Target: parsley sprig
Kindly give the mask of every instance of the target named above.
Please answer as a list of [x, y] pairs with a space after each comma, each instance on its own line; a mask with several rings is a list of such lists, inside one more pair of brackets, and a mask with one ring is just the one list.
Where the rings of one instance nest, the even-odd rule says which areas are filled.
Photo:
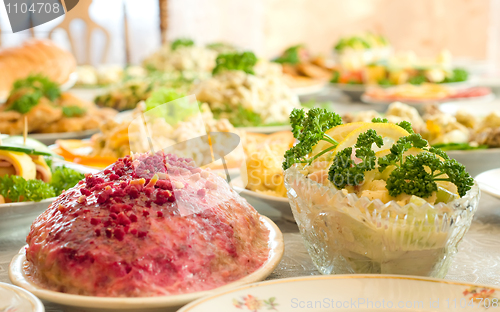
[[[285, 153], [285, 160], [283, 163], [283, 170], [287, 169], [296, 163], [302, 163], [309, 164], [319, 157], [333, 150], [339, 143], [324, 132], [338, 125], [342, 124], [341, 118], [337, 113], [330, 112], [325, 109], [313, 108], [306, 113], [301, 109], [294, 109], [290, 115], [290, 119], [294, 136], [299, 142]], [[306, 156], [311, 153], [313, 148], [319, 141], [326, 141], [332, 145], [308, 159]]]

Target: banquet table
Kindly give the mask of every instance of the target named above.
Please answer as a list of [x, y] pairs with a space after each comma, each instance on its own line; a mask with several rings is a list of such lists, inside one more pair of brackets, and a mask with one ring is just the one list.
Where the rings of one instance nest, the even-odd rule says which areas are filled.
[[[483, 193], [472, 226], [460, 244], [458, 253], [455, 255], [446, 279], [488, 285], [500, 285], [500, 200], [487, 194]], [[283, 233], [285, 242], [285, 253], [279, 265], [267, 279], [269, 280], [292, 277], [319, 274], [311, 261], [303, 243], [296, 224], [280, 217], [279, 212], [271, 210], [264, 206], [255, 208], [269, 216], [279, 227]], [[0, 282], [10, 283], [8, 275], [8, 267], [12, 258], [25, 244], [25, 237], [28, 229], [24, 229], [7, 237], [0, 237]], [[59, 312], [63, 311], [60, 306], [44, 301], [46, 312]]]

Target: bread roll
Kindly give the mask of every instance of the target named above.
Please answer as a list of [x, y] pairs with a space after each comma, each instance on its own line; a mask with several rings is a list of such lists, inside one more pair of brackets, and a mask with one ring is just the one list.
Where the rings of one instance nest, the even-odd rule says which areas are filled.
[[76, 70], [76, 61], [73, 55], [55, 45], [52, 41], [48, 40], [33, 39], [25, 42], [20, 46], [0, 50], [0, 70], [2, 73], [0, 80], [0, 97], [4, 97], [9, 94], [13, 84], [16, 80], [25, 78], [31, 74], [41, 74], [60, 84], [65, 83], [69, 78], [70, 74]]

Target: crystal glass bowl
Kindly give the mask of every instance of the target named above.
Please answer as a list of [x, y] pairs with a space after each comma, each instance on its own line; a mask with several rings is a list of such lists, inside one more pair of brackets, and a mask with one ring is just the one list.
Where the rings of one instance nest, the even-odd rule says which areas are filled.
[[457, 251], [457, 245], [469, 228], [480, 197], [480, 192], [476, 183], [463, 197], [447, 203], [417, 205], [413, 203], [402, 206], [393, 201], [385, 204], [379, 200], [370, 200], [352, 193], [348, 194], [333, 187], [328, 187], [311, 180], [303, 175], [297, 168], [292, 167], [285, 171], [285, 184], [292, 211], [310, 256], [318, 270], [323, 274], [341, 274], [366, 273], [419, 275], [443, 278], [447, 273], [452, 257]]

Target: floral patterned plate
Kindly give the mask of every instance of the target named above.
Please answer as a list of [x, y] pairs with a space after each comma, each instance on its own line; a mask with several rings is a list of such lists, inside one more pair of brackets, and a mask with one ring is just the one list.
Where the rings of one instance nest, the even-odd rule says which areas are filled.
[[240, 312], [247, 311], [252, 312], [271, 311], [286, 312], [305, 311], [309, 312], [341, 310], [346, 311], [462, 311], [485, 311], [489, 309], [500, 309], [500, 288], [491, 287], [431, 278], [397, 275], [327, 275], [323, 276], [310, 276], [269, 281], [253, 284], [222, 292], [193, 302], [180, 309], [179, 312], [203, 312], [208, 311], [231, 312]]

